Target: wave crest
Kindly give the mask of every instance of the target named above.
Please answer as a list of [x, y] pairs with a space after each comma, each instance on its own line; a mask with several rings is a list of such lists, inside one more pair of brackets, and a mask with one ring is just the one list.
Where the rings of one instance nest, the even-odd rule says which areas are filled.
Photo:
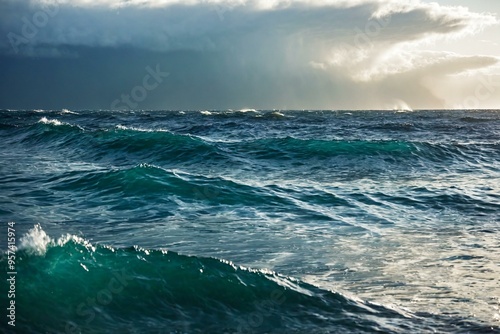
[[55, 126], [68, 125], [67, 123], [64, 123], [56, 119], [49, 119], [45, 117], [43, 117], [37, 122], [39, 123], [46, 124], [50, 124]]
[[20, 244], [19, 249], [24, 250], [29, 254], [43, 255], [46, 253], [48, 245], [54, 244], [53, 240], [46, 234], [39, 224], [37, 224], [24, 235], [20, 240]]
[[20, 244], [18, 249], [25, 252], [29, 255], [33, 255], [42, 256], [46, 254], [47, 250], [51, 247], [62, 246], [71, 241], [75, 243], [80, 244], [91, 250], [95, 251], [95, 248], [89, 241], [77, 236], [69, 234], [64, 235], [57, 239], [52, 239], [42, 228], [40, 224], [36, 224], [36, 225], [20, 238]]

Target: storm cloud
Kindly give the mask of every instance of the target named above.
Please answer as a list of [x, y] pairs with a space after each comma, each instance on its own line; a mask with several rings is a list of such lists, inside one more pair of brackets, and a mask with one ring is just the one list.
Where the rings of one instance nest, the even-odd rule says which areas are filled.
[[[470, 94], [477, 96], [475, 92], [489, 69], [494, 68], [500, 59], [495, 55], [462, 55], [450, 52], [427, 51], [425, 45], [475, 34], [488, 26], [499, 24], [494, 14], [473, 12], [463, 7], [452, 7], [413, 1], [381, 1], [371, 0], [349, 1], [244, 1], [160, 1], [86, 1], [82, 0], [53, 2], [40, 0], [22, 1], [0, 1], [0, 73], [3, 79], [0, 88], [0, 108], [87, 108], [190, 109], [265, 108], [298, 109], [387, 109], [403, 101], [414, 108], [448, 108], [460, 106]], [[495, 95], [500, 78], [497, 74], [489, 74], [489, 91]], [[158, 83], [151, 81], [151, 68], [165, 74]], [[134, 96], [133, 103], [112, 103], [124, 95]], [[481, 107], [485, 99], [475, 98], [479, 101], [467, 102], [472, 107]], [[458, 89], [463, 95], [451, 97]], [[488, 97], [488, 104], [497, 101]]]

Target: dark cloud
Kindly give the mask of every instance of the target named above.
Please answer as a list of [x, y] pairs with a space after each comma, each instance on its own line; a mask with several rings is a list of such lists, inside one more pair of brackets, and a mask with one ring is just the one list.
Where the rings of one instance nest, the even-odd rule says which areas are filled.
[[[150, 109], [286, 108], [382, 108], [393, 99], [404, 99], [415, 105], [441, 107], [443, 103], [421, 79], [433, 75], [445, 75], [496, 63], [496, 57], [462, 57], [458, 55], [417, 52], [410, 62], [390, 54], [411, 44], [430, 38], [474, 32], [496, 20], [489, 15], [476, 14], [460, 8], [421, 4], [416, 2], [365, 0], [353, 5], [323, 1], [283, 1], [264, 9], [259, 1], [241, 1], [236, 4], [192, 1], [188, 4], [148, 2], [142, 5], [125, 4], [115, 1], [104, 1], [87, 4], [80, 1], [67, 2], [49, 6], [37, 1], [2, 0], [0, 4], [0, 75], [4, 78], [0, 84], [0, 108], [110, 108], [115, 100], [134, 93], [133, 108]], [[170, 75], [151, 91], [142, 87], [148, 69], [158, 67]]]

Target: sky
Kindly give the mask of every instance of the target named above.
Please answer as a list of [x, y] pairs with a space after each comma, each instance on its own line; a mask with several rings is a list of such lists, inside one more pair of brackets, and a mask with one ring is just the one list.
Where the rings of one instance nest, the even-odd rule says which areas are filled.
[[196, 0], [0, 0], [0, 109], [70, 109], [157, 110], [290, 109], [500, 109], [500, 0], [488, 0]]

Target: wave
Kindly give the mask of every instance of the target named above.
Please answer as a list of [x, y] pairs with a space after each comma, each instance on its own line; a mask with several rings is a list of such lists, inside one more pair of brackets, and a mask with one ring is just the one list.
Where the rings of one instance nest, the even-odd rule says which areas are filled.
[[249, 141], [241, 143], [243, 147], [247, 147], [250, 150], [258, 150], [267, 151], [272, 154], [272, 151], [280, 152], [287, 152], [314, 156], [348, 154], [346, 155], [376, 154], [385, 152], [394, 153], [408, 153], [415, 149], [412, 144], [407, 142], [389, 141], [369, 141], [329, 140], [307, 139], [300, 139], [292, 137], [286, 137], [284, 138], [267, 138]]
[[15, 140], [28, 145], [40, 145], [42, 149], [57, 149], [71, 145], [78, 146], [84, 144], [82, 142], [85, 138], [82, 136], [85, 130], [81, 126], [72, 124], [55, 119], [50, 119], [46, 117], [41, 117], [37, 123], [27, 126], [17, 128], [17, 137], [13, 137]]
[[460, 118], [460, 121], [468, 123], [478, 123], [499, 121], [500, 119], [500, 118], [482, 117], [476, 117], [466, 116], [468, 117], [464, 117]]
[[42, 117], [38, 122], [44, 124], [50, 124], [55, 126], [68, 125], [69, 125], [68, 123], [64, 123], [56, 119], [47, 119], [46, 117]]
[[[140, 247], [116, 248], [104, 245], [94, 245], [84, 238], [68, 234], [56, 239], [50, 238], [40, 226], [36, 226], [23, 237], [17, 254], [17, 291], [23, 291], [16, 295], [17, 320], [16, 329], [22, 332], [36, 333], [55, 332], [124, 332], [157, 333], [162, 331], [192, 333], [254, 333], [349, 332], [364, 333], [430, 332], [431, 328], [445, 332], [464, 332], [474, 330], [486, 330], [481, 325], [463, 322], [453, 325], [459, 319], [439, 318], [435, 316], [411, 313], [395, 308], [370, 303], [332, 291], [326, 290], [275, 272], [242, 267], [221, 259], [182, 255], [163, 249], [144, 249]], [[4, 267], [7, 260], [3, 257], [0, 264]]]
[[138, 155], [142, 160], [151, 159], [154, 161], [201, 161], [209, 156], [211, 160], [221, 159], [221, 155], [216, 146], [196, 136], [174, 133], [168, 130], [135, 128], [122, 126], [112, 131], [98, 131], [91, 134], [96, 147], [108, 151], [115, 152], [120, 151], [132, 155]]
[[19, 126], [17, 126], [13, 124], [5, 123], [0, 123], [0, 130], [5, 130], [14, 129], [18, 127]]
[[168, 170], [152, 165], [146, 164], [142, 164], [132, 168], [88, 171], [73, 171], [65, 173], [47, 180], [50, 189], [58, 191], [84, 191], [92, 193], [97, 196], [114, 194], [123, 197], [131, 196], [153, 195], [160, 193], [182, 195], [184, 188], [188, 194], [191, 189], [189, 182], [178, 176], [175, 171]]
[[456, 159], [476, 161], [477, 158], [488, 160], [499, 153], [499, 144], [487, 143], [470, 143], [466, 144], [452, 143], [438, 143], [389, 140], [391, 141], [363, 140], [333, 140], [301, 139], [290, 137], [283, 138], [267, 138], [228, 144], [236, 150], [246, 151], [261, 159], [322, 159], [339, 157], [364, 158], [375, 158], [390, 163], [399, 163], [403, 160], [409, 160], [422, 159], [432, 161], [433, 163]]
[[117, 130], [133, 132], [140, 132], [157, 133], [161, 133], [163, 132], [173, 134], [171, 131], [162, 129], [156, 129], [144, 128], [129, 126], [125, 126], [120, 124], [115, 127], [116, 131]]
[[209, 155], [211, 160], [215, 160], [221, 157], [220, 153], [214, 145], [195, 136], [173, 133], [167, 130], [157, 129], [138, 128], [129, 126], [118, 125], [113, 128], [106, 128], [90, 129], [57, 120], [44, 117], [35, 124], [30, 126], [27, 131], [23, 131], [21, 142], [32, 145], [40, 145], [42, 149], [69, 150], [70, 154], [77, 154], [82, 158], [105, 160], [127, 160], [131, 159], [145, 161], [201, 161]]
[[[259, 207], [263, 210], [267, 207], [274, 210], [278, 206], [298, 209], [289, 199], [265, 188], [246, 184], [220, 177], [211, 178], [201, 175], [191, 174], [176, 170], [168, 170], [151, 164], [141, 164], [131, 168], [88, 171], [74, 171], [63, 173], [46, 180], [47, 187], [53, 191], [65, 191], [73, 193], [72, 199], [77, 199], [79, 195], [84, 197], [91, 193], [94, 198], [112, 198], [118, 202], [128, 199], [130, 205], [134, 205], [133, 199], [137, 200], [137, 205], [146, 206], [150, 205], [147, 199], [157, 200], [158, 196], [163, 197], [165, 205], [168, 201], [174, 207], [176, 200], [180, 199], [186, 203], [199, 203], [203, 201], [210, 205], [242, 205]], [[87, 201], [86, 206], [91, 205]], [[96, 204], [101, 205], [102, 201]]]
[[361, 126], [362, 129], [378, 130], [387, 131], [407, 131], [407, 132], [420, 130], [417, 127], [414, 123], [410, 122], [386, 122], [382, 123], [379, 123]]
[[61, 111], [62, 114], [70, 114], [79, 115], [79, 113], [66, 109], [63, 108]]
[[[80, 130], [84, 130], [84, 128], [78, 125], [72, 124], [65, 122], [63, 122], [57, 119], [50, 119], [46, 117], [43, 117], [36, 123], [55, 127], [63, 127], [72, 128]], [[62, 130], [58, 128], [58, 132]]]
[[[454, 162], [465, 162], [474, 165], [480, 162], [490, 161], [500, 154], [500, 143], [486, 142], [450, 143], [423, 141], [385, 140], [351, 140], [303, 139], [294, 137], [266, 138], [246, 140], [240, 138], [222, 139], [208, 136], [179, 133], [157, 128], [117, 125], [112, 128], [87, 129], [80, 126], [45, 117], [42, 117], [35, 126], [31, 126], [24, 136], [23, 142], [47, 145], [57, 148], [66, 148], [71, 144], [81, 155], [84, 150], [93, 157], [113, 158], [124, 154], [135, 161], [150, 161], [154, 163], [173, 161], [179, 162], [196, 161], [210, 161], [214, 162], [233, 161], [237, 155], [260, 160], [328, 159], [346, 158], [353, 161], [357, 160], [370, 159], [388, 164], [400, 164], [405, 161], [418, 160], [435, 164]], [[195, 125], [186, 127], [192, 132], [209, 132], [211, 128]], [[412, 128], [411, 124], [404, 123], [393, 125]], [[240, 126], [236, 123], [229, 122], [226, 127]], [[10, 129], [10, 125], [5, 125], [1, 128]]]
[[[44, 180], [45, 187], [52, 193], [68, 193], [67, 202], [79, 203], [90, 196], [95, 200], [85, 200], [85, 208], [89, 209], [95, 206], [112, 205], [112, 210], [119, 211], [152, 207], [161, 197], [162, 207], [172, 213], [179, 208], [179, 199], [183, 204], [196, 203], [200, 205], [212, 205], [230, 207], [251, 207], [263, 212], [277, 213], [282, 211], [290, 215], [313, 217], [322, 221], [333, 221], [335, 217], [317, 208], [325, 205], [358, 208], [360, 203], [364, 203], [368, 200], [364, 194], [355, 192], [350, 194], [338, 195], [316, 189], [312, 190], [305, 184], [300, 189], [283, 185], [254, 182], [246, 183], [235, 178], [217, 177], [208, 177], [201, 174], [188, 173], [177, 169], [166, 169], [152, 164], [141, 164], [130, 168], [86, 170], [63, 172]], [[387, 203], [420, 209], [434, 208], [438, 210], [454, 209], [470, 214], [492, 214], [498, 210], [498, 205], [492, 198], [469, 195], [458, 191], [443, 193], [439, 190], [432, 190], [425, 188], [409, 189], [395, 197], [378, 191], [367, 203], [382, 206]], [[125, 200], [127, 205], [120, 205]]]

